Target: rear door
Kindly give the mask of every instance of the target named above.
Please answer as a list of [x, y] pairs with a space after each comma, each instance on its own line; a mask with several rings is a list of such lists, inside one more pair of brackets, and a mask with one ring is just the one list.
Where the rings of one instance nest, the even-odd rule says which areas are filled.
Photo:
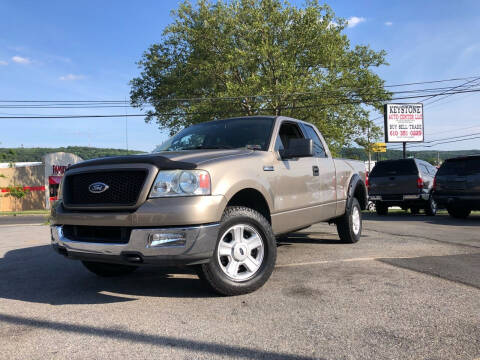
[[418, 193], [417, 182], [419, 174], [419, 171], [414, 159], [403, 159], [401, 160], [391, 160], [378, 162], [372, 170], [369, 177], [370, 195], [393, 195], [414, 194]]

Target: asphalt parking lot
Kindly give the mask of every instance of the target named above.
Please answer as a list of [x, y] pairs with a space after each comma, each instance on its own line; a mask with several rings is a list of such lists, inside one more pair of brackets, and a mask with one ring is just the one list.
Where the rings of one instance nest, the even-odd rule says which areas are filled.
[[49, 228], [44, 225], [0, 225], [0, 359], [113, 359], [117, 358], [192, 359], [232, 358], [295, 359], [480, 359], [480, 215], [464, 220], [454, 220], [445, 215], [434, 217], [403, 215], [384, 216], [366, 215], [363, 238], [355, 245], [339, 244], [334, 226], [322, 224], [279, 240], [278, 266], [267, 284], [256, 293], [235, 297], [218, 297], [209, 292], [198, 278], [187, 270], [144, 268], [127, 277], [103, 279], [88, 273], [79, 263], [65, 259], [50, 250]]

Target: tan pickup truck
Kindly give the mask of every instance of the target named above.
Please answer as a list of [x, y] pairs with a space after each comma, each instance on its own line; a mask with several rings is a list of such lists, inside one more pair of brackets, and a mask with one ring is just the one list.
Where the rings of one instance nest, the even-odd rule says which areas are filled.
[[80, 259], [87, 269], [102, 277], [127, 274], [144, 264], [194, 266], [200, 275], [218, 294], [229, 295], [248, 293], [261, 287], [271, 275], [276, 261], [276, 236], [304, 228], [319, 222], [335, 222], [341, 242], [352, 243], [359, 241], [362, 228], [361, 211], [367, 204], [364, 163], [333, 158], [320, 132], [309, 123], [286, 117], [257, 116], [226, 119], [202, 123], [184, 129], [167, 141], [154, 154], [104, 158], [87, 161], [71, 166], [65, 174], [59, 200], [52, 208], [52, 245], [60, 253], [72, 259]]

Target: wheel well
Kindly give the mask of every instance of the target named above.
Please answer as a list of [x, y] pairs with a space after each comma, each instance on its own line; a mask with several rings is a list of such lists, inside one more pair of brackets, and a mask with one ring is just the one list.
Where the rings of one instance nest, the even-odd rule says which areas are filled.
[[367, 208], [368, 203], [366, 189], [362, 181], [358, 181], [353, 195], [359, 202], [361, 209], [364, 210]]
[[258, 191], [254, 189], [248, 188], [249, 189], [244, 189], [236, 193], [228, 202], [227, 206], [242, 206], [250, 208], [257, 211], [265, 217], [270, 224], [271, 222], [270, 210], [268, 204], [262, 194]]

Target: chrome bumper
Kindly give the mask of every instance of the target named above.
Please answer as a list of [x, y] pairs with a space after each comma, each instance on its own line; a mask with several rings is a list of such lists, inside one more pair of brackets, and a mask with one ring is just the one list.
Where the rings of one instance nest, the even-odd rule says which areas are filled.
[[64, 234], [62, 225], [51, 225], [51, 241], [54, 248], [68, 257], [84, 260], [93, 260], [120, 263], [139, 263], [163, 265], [169, 265], [179, 263], [189, 264], [207, 262], [213, 254], [218, 236], [219, 223], [187, 227], [182, 227], [138, 229], [132, 229], [128, 243], [98, 243], [78, 241], [67, 238]]

